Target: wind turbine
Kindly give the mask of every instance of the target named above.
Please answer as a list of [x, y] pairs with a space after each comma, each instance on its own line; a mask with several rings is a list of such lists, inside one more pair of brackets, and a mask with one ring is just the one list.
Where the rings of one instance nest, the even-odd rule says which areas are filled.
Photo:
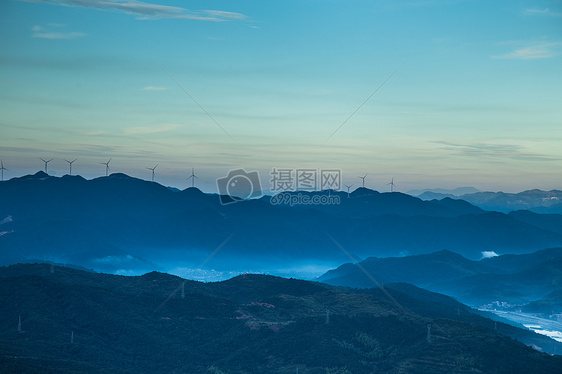
[[348, 198], [349, 198], [350, 192], [350, 188], [354, 186], [352, 185], [344, 185], [347, 189]]
[[191, 186], [193, 189], [194, 185], [194, 181], [196, 178], [199, 179], [194, 173], [194, 169], [192, 167], [192, 172], [190, 176], [187, 178], [188, 180], [191, 179], [192, 181], [192, 186]]
[[78, 159], [75, 159], [71, 161], [65, 159], [65, 161], [69, 163], [69, 175], [72, 175], [72, 163], [73, 163]]
[[3, 165], [3, 161], [0, 160], [0, 165], [1, 177], [1, 181], [3, 181], [3, 176], [4, 170], [9, 171], [9, 169], [5, 168]]
[[394, 181], [393, 183], [394, 178], [392, 178], [391, 182], [386, 185], [390, 185], [391, 192], [393, 192], [393, 188], [395, 187]]
[[112, 159], [111, 157], [106, 163], [101, 163], [99, 164], [106, 165], [106, 177], [107, 177], [110, 170], [109, 165], [109, 164]]
[[363, 177], [359, 176], [358, 178], [362, 179], [362, 186], [364, 189], [365, 185], [365, 179], [368, 174], [365, 174]]
[[45, 164], [45, 173], [47, 173], [48, 174], [47, 170], [48, 164], [49, 162], [53, 160], [54, 159], [44, 160], [45, 159], [40, 158]]
[[154, 182], [154, 176], [156, 167], [157, 169], [158, 164], [152, 168], [147, 167], [147, 169], [152, 171], [152, 182]]

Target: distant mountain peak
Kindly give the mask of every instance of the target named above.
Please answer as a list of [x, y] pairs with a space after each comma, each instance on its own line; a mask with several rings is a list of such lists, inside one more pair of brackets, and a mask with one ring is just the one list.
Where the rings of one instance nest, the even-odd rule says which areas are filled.
[[181, 191], [182, 193], [187, 194], [191, 196], [199, 196], [206, 195], [205, 193], [198, 188], [196, 187], [188, 187]]
[[420, 255], [423, 256], [435, 258], [439, 258], [456, 259], [469, 260], [462, 256], [462, 255], [452, 251], [445, 249], [439, 251], [428, 254]]
[[481, 191], [473, 187], [458, 187], [454, 189], [449, 189], [437, 188], [429, 189], [413, 190], [406, 192], [410, 195], [415, 196], [419, 196], [425, 193], [444, 195], [460, 196], [468, 194], [477, 193]]
[[379, 192], [375, 190], [364, 187], [360, 187], [358, 188], [352, 192], [351, 191], [351, 196], [359, 196], [369, 194], [379, 194]]
[[108, 177], [108, 178], [117, 179], [122, 179], [120, 178], [127, 179], [139, 179], [130, 176], [124, 173], [111, 173]]
[[36, 179], [41, 179], [48, 178], [49, 176], [48, 174], [43, 171], [39, 171], [32, 175], [29, 175], [26, 177]]

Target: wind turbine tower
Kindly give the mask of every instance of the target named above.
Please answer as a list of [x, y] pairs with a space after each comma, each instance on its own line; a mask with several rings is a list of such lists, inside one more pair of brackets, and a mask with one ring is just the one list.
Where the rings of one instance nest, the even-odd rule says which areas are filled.
[[157, 168], [158, 164], [152, 168], [150, 168], [148, 167], [147, 169], [152, 171], [152, 182], [154, 182], [155, 170]]
[[41, 158], [40, 158], [45, 164], [45, 173], [49, 174], [48, 173], [48, 163], [54, 159], [45, 160]]
[[347, 189], [348, 199], [350, 196], [350, 188], [354, 186], [352, 185], [345, 185], [345, 186]]
[[194, 186], [194, 182], [196, 178], [199, 179], [194, 173], [194, 169], [192, 167], [192, 171], [191, 175], [187, 178], [188, 180], [191, 179], [192, 181], [192, 187], [191, 185], [192, 189]]
[[365, 179], [368, 174], [365, 174], [365, 175], [361, 177], [360, 175], [358, 178], [362, 179], [362, 186], [364, 189], [365, 185]]
[[386, 185], [390, 185], [390, 191], [393, 192], [395, 186], [394, 182], [394, 178], [392, 178], [391, 182]]
[[21, 323], [21, 316], [20, 314], [18, 321], [18, 325], [17, 329], [18, 333], [21, 333], [22, 332]]
[[0, 165], [1, 177], [1, 181], [5, 180], [3, 178], [3, 176], [4, 170], [9, 171], [9, 169], [8, 169], [3, 166], [3, 163], [0, 159]]
[[428, 324], [427, 327], [427, 342], [430, 343], [431, 343], [432, 339], [431, 334], [431, 324]]
[[330, 322], [329, 315], [330, 317], [330, 311], [329, 308], [326, 312], [326, 319], [325, 323], [327, 326]]
[[78, 159], [75, 159], [71, 161], [65, 159], [66, 162], [69, 163], [69, 175], [72, 175], [72, 164]]
[[109, 173], [110, 169], [109, 164], [112, 159], [111, 157], [106, 163], [99, 163], [106, 166], [106, 171], [105, 176], [107, 177]]

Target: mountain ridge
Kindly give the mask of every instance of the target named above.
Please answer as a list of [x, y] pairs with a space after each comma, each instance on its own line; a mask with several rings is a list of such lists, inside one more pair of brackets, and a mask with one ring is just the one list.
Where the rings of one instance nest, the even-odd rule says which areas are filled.
[[[1, 226], [0, 244], [5, 250], [0, 253], [0, 265], [43, 258], [50, 261], [72, 263], [88, 268], [117, 273], [144, 272], [152, 270], [170, 270], [178, 267], [196, 269], [223, 241], [227, 240], [211, 264], [219, 271], [234, 270], [243, 272], [255, 269], [280, 273], [297, 265], [294, 275], [316, 266], [309, 275], [319, 275], [326, 269], [347, 261], [347, 257], [328, 236], [334, 237], [348, 252], [360, 257], [427, 253], [446, 248], [475, 259], [483, 251], [523, 253], [562, 244], [562, 232], [555, 232], [552, 225], [518, 220], [516, 216], [487, 212], [466, 202], [457, 200], [425, 201], [400, 193], [384, 193], [360, 187], [348, 196], [346, 192], [328, 191], [307, 194], [328, 194], [338, 198], [339, 204], [309, 205], [272, 204], [269, 196], [222, 206], [218, 194], [206, 194], [193, 187], [177, 192], [159, 184], [119, 174], [87, 180], [79, 176], [55, 177], [40, 172], [0, 183], [0, 194], [4, 199], [0, 209], [0, 221], [12, 217]], [[292, 192], [292, 196], [307, 195], [303, 192]]]
[[[442, 251], [424, 255], [386, 258], [368, 258], [361, 262], [361, 266], [381, 283], [396, 282], [406, 282], [436, 292], [447, 294], [469, 305], [476, 306], [492, 303], [499, 301], [514, 305], [536, 302], [548, 297], [551, 293], [562, 289], [562, 248], [551, 248], [529, 254], [496, 256], [475, 261], [449, 251]], [[329, 271], [318, 278], [319, 281], [338, 286], [355, 287], [372, 287], [372, 283], [357, 266], [348, 263]]]
[[[562, 364], [562, 357], [545, 354], [505, 336], [514, 334], [537, 345], [548, 344], [547, 338], [500, 323], [496, 332], [493, 322], [478, 315], [452, 299], [407, 285], [390, 285], [387, 289], [407, 310], [401, 309], [377, 288], [361, 291], [334, 287], [314, 282], [260, 275], [242, 275], [227, 281], [206, 284], [156, 272], [134, 277], [95, 273], [44, 264], [22, 264], [0, 267], [0, 314], [11, 317], [0, 320], [0, 373], [18, 370], [29, 372], [70, 371], [104, 371], [117, 373], [216, 372], [223, 369], [232, 374], [253, 373], [292, 373], [298, 368], [304, 373], [384, 371], [393, 374], [407, 370], [413, 373], [485, 372], [490, 373], [555, 373]], [[427, 340], [427, 323], [432, 324], [431, 344]], [[20, 316], [21, 332], [16, 330]]]

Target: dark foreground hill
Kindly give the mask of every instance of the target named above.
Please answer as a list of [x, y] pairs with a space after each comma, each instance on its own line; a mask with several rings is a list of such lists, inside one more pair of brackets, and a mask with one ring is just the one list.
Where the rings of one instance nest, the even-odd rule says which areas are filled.
[[[36, 264], [11, 266], [0, 270], [0, 372], [51, 373], [97, 372], [102, 373], [274, 373], [405, 373], [560, 373], [562, 357], [545, 354], [503, 335], [501, 330], [516, 329], [501, 323], [496, 331], [492, 321], [472, 314], [470, 309], [445, 296], [431, 293], [409, 285], [397, 284], [386, 289], [393, 299], [378, 289], [356, 291], [305, 281], [257, 275], [244, 275], [219, 283], [184, 282], [181, 278], [156, 272], [137, 277], [125, 277]], [[18, 333], [18, 320], [21, 316], [21, 329]]]

